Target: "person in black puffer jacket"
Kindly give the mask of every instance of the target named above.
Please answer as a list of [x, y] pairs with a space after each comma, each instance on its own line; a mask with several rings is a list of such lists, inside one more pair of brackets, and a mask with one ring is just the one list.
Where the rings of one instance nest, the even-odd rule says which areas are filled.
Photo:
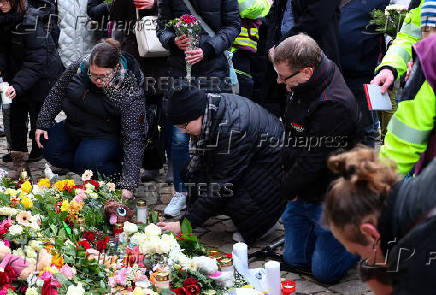
[[[113, 39], [106, 39], [101, 43], [97, 44], [89, 55], [82, 57], [76, 62], [69, 66], [52, 89], [43, 106], [39, 115], [36, 134], [36, 139], [39, 145], [44, 148], [44, 155], [49, 162], [56, 167], [65, 168], [80, 174], [87, 169], [115, 178], [122, 172], [119, 185], [123, 190], [123, 197], [128, 198], [132, 197], [132, 190], [140, 183], [140, 170], [145, 144], [145, 137], [148, 130], [145, 115], [145, 101], [143, 89], [144, 78], [137, 62], [134, 58], [125, 52], [121, 53], [118, 42]], [[68, 118], [52, 126], [55, 117], [62, 109]]]
[[[172, 92], [169, 100], [168, 117], [171, 122], [191, 135], [194, 143], [194, 154], [182, 174], [183, 179], [188, 188], [188, 201], [186, 214], [181, 219], [185, 218], [190, 221], [193, 227], [199, 227], [210, 217], [222, 214], [230, 216], [240, 234], [235, 233], [234, 239], [251, 243], [266, 234], [277, 222], [284, 209], [285, 203], [280, 197], [280, 180], [282, 173], [280, 161], [280, 152], [283, 135], [283, 126], [277, 118], [259, 105], [246, 98], [231, 94], [207, 94], [197, 88], [184, 85], [181, 90]], [[165, 230], [180, 232], [180, 222], [157, 224]]]
[[284, 119], [286, 133], [283, 154], [284, 175], [281, 188], [282, 197], [289, 201], [282, 217], [285, 228], [285, 237], [284, 260], [288, 265], [304, 272], [312, 272], [315, 278], [324, 284], [339, 281], [355, 263], [357, 259], [343, 248], [330, 232], [319, 225], [323, 198], [329, 184], [333, 179], [327, 168], [327, 156], [341, 149], [351, 149], [362, 137], [360, 122], [360, 113], [356, 99], [346, 84], [337, 66], [325, 56], [314, 40], [305, 34], [300, 34], [284, 40], [274, 51], [274, 65], [278, 74], [278, 82], [284, 84], [290, 93]]
[[[0, 71], [4, 81], [8, 82], [10, 86], [6, 93], [13, 99], [10, 109], [10, 119], [12, 159], [14, 163], [14, 171], [10, 171], [12, 177], [17, 177], [20, 169], [27, 168], [26, 161], [39, 161], [42, 157], [42, 153], [36, 144], [34, 137], [37, 117], [42, 104], [50, 89], [63, 70], [62, 64], [57, 52], [55, 43], [50, 33], [45, 30], [45, 26], [39, 19], [39, 11], [27, 5], [26, 1], [21, 0], [2, 1], [0, 17], [0, 33], [2, 40], [0, 44]], [[31, 130], [29, 135], [32, 140], [32, 150], [29, 157], [27, 150], [28, 116], [30, 116]]]
[[324, 219], [337, 239], [351, 252], [358, 254], [362, 259], [359, 269], [361, 280], [366, 282], [375, 294], [409, 295], [418, 294], [434, 294], [436, 287], [436, 254], [435, 250], [436, 240], [436, 199], [434, 195], [436, 188], [436, 159], [432, 161], [420, 175], [403, 181], [398, 174], [394, 163], [380, 160], [377, 151], [361, 146], [351, 151], [329, 158], [328, 167], [340, 177], [333, 183], [325, 197]]

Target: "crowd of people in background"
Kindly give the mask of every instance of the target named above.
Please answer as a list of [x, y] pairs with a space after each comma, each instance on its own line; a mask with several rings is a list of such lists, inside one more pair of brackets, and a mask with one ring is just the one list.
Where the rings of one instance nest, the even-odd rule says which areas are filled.
[[[395, 40], [390, 42], [370, 24], [372, 11], [393, 4], [388, 0], [111, 0], [0, 0], [0, 73], [3, 92], [13, 103], [3, 105], [3, 128], [0, 135], [5, 137], [10, 152], [2, 156], [2, 161], [14, 163], [9, 175], [14, 178], [31, 163], [45, 158], [61, 174], [72, 172], [80, 174], [88, 169], [116, 180], [125, 198], [130, 199], [139, 183], [157, 180], [165, 163], [169, 166], [164, 180], [174, 185], [174, 194], [163, 214], [189, 220], [194, 227], [199, 227], [211, 216], [224, 214], [232, 218], [233, 240], [252, 243], [274, 231], [280, 218], [285, 228], [284, 270], [313, 276], [317, 281], [327, 284], [338, 282], [359, 261], [360, 276], [376, 294], [431, 294], [435, 287], [436, 262], [431, 247], [435, 240], [436, 202], [434, 196], [436, 143], [435, 120], [436, 110], [436, 1], [421, 0], [403, 1], [410, 7]], [[142, 57], [138, 48], [135, 23], [148, 15], [156, 18], [156, 37], [167, 52], [162, 56]], [[197, 48], [191, 48], [189, 36], [178, 34], [168, 22], [186, 14], [199, 16], [203, 23]], [[363, 84], [377, 85], [392, 97], [393, 111], [370, 112]], [[157, 224], [164, 230], [180, 233], [180, 222], [164, 222]], [[399, 95], [391, 94], [395, 83], [403, 85]], [[237, 89], [230, 78], [234, 70], [238, 83]], [[187, 79], [187, 64], [191, 64], [192, 78]], [[61, 111], [65, 116], [61, 122], [54, 120]], [[408, 249], [410, 253], [403, 257], [400, 249]], [[28, 137], [32, 143], [28, 152]]]

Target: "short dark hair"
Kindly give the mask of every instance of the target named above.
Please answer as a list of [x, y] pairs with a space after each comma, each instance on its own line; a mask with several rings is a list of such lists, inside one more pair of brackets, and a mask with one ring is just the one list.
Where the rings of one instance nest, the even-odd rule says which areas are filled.
[[113, 68], [119, 63], [121, 54], [121, 47], [119, 42], [111, 38], [101, 39], [101, 42], [94, 46], [91, 52], [90, 59], [90, 65], [95, 65], [99, 67], [108, 68]]
[[281, 42], [274, 50], [274, 63], [279, 63], [286, 62], [291, 69], [296, 70], [307, 67], [316, 67], [320, 64], [322, 56], [322, 51], [314, 39], [303, 33], [290, 37]]

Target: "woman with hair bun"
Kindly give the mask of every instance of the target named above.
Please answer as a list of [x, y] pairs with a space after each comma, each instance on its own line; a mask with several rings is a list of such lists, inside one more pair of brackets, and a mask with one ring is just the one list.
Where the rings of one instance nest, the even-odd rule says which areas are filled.
[[436, 199], [433, 195], [436, 191], [436, 163], [435, 159], [417, 178], [399, 181], [394, 164], [381, 162], [374, 150], [364, 147], [357, 147], [350, 151], [330, 158], [328, 163], [329, 169], [342, 176], [333, 182], [325, 198], [324, 218], [334, 235], [346, 248], [349, 252], [359, 255], [362, 259], [359, 268], [361, 279], [367, 283], [375, 294], [434, 294], [436, 289]]
[[[43, 150], [45, 158], [55, 167], [65, 168], [81, 175], [86, 169], [90, 169], [94, 172], [118, 179], [118, 175], [122, 174], [118, 185], [123, 189], [123, 197], [132, 198], [132, 190], [140, 183], [140, 170], [145, 143], [145, 136], [148, 129], [145, 118], [145, 101], [143, 87], [144, 77], [135, 58], [125, 52], [121, 52], [119, 43], [113, 39], [105, 39], [94, 47], [89, 55], [82, 57], [67, 68], [50, 92], [44, 103], [38, 118], [36, 137], [38, 144]], [[66, 113], [66, 119], [53, 125], [55, 117], [62, 110]]]

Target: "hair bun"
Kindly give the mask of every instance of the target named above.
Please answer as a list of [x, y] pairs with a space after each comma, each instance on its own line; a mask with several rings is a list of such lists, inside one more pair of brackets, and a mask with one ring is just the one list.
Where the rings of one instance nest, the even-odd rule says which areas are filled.
[[121, 47], [120, 42], [113, 38], [104, 38], [102, 41], [102, 43], [104, 43], [108, 44], [112, 46], [117, 50], [120, 55], [121, 53]]

